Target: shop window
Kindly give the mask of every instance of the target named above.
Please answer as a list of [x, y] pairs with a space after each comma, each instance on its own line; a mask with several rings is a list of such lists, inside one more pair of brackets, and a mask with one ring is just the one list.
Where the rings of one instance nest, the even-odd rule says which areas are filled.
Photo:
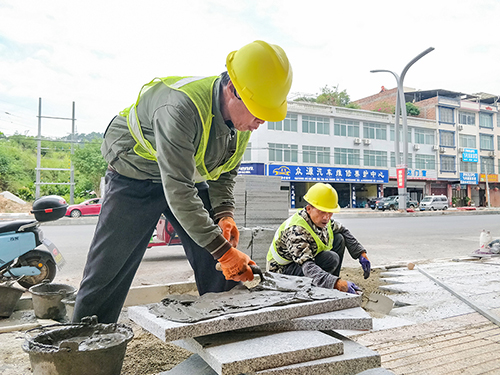
[[455, 132], [449, 131], [440, 130], [439, 135], [440, 133], [440, 146], [449, 147], [455, 147]]
[[364, 150], [363, 154], [364, 160], [364, 166], [383, 167], [387, 167], [387, 153], [388, 152], [384, 151]]
[[363, 138], [372, 139], [387, 140], [387, 126], [384, 124], [380, 124], [368, 122], [363, 123]]
[[346, 120], [342, 119], [335, 119], [334, 122], [334, 135], [339, 136], [359, 137], [360, 135], [359, 129], [360, 125], [359, 126], [359, 121]]
[[246, 149], [243, 156], [242, 161], [250, 161], [251, 159], [251, 142], [248, 142]]
[[415, 169], [426, 170], [435, 170], [436, 168], [435, 160], [435, 156], [433, 155], [417, 154], [415, 156]]
[[296, 145], [282, 144], [268, 143], [269, 159], [270, 162], [298, 162], [298, 146]]
[[303, 153], [302, 158], [303, 156], [303, 163], [324, 164], [330, 164], [330, 147], [308, 146], [302, 146]]
[[459, 117], [459, 124], [466, 125], [470, 125], [475, 126], [475, 122], [476, 114], [472, 112], [467, 112], [459, 111], [458, 115]]
[[439, 107], [439, 121], [443, 123], [449, 123], [454, 124], [454, 115], [453, 110], [452, 108], [444, 107]]
[[480, 134], [480, 149], [482, 150], [493, 151], [494, 149], [493, 139], [493, 135], [484, 134]]
[[465, 148], [471, 148], [475, 149], [476, 147], [476, 136], [474, 135], [468, 135], [460, 134], [459, 137], [459, 146]]
[[334, 164], [337, 165], [360, 166], [360, 150], [356, 149], [338, 148], [334, 148]]
[[268, 122], [268, 130], [288, 131], [289, 132], [297, 132], [297, 114], [289, 113], [288, 112], [285, 119], [281, 121], [277, 122]]
[[456, 158], [455, 156], [441, 155], [440, 159], [441, 163], [441, 172], [456, 172], [456, 166], [455, 162]]
[[485, 128], [493, 128], [493, 115], [490, 113], [481, 113], [483, 112], [479, 113], [479, 126]]

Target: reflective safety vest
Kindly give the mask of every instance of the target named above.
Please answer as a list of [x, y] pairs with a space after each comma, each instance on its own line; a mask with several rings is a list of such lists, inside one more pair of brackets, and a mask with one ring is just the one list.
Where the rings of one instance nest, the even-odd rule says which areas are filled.
[[126, 117], [129, 130], [136, 143], [134, 150], [138, 155], [146, 159], [157, 161], [156, 155], [156, 151], [148, 140], [144, 137], [138, 117], [137, 112], [137, 106], [143, 94], [152, 87], [161, 82], [172, 89], [185, 93], [197, 108], [203, 126], [203, 130], [198, 148], [195, 156], [195, 160], [197, 173], [195, 177], [196, 182], [207, 180], [217, 180], [221, 174], [230, 171], [236, 167], [242, 158], [251, 134], [250, 130], [242, 132], [237, 131], [237, 146], [235, 152], [224, 165], [217, 167], [209, 172], [205, 164], [205, 158], [212, 121], [213, 116], [212, 112], [213, 90], [213, 85], [219, 76], [205, 77], [185, 77], [171, 76], [173, 77], [156, 78], [142, 87], [139, 94], [136, 102], [129, 107], [120, 112], [120, 116]]
[[270, 246], [267, 256], [267, 261], [275, 260], [279, 264], [283, 266], [292, 263], [292, 260], [285, 259], [279, 254], [277, 250], [276, 243], [279, 239], [283, 230], [284, 230], [292, 226], [300, 226], [307, 230], [310, 235], [312, 236], [316, 243], [317, 247], [317, 252], [326, 251], [332, 249], [333, 243], [333, 232], [332, 228], [331, 221], [327, 224], [328, 235], [329, 237], [328, 244], [323, 243], [319, 237], [305, 220], [299, 214], [299, 212], [297, 212], [288, 219], [278, 228], [276, 232], [272, 243]]

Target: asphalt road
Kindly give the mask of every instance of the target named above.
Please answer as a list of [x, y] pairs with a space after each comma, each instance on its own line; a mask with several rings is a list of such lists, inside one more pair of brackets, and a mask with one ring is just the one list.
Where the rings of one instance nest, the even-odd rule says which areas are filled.
[[[500, 214], [493, 215], [448, 215], [413, 217], [387, 217], [345, 218], [339, 219], [365, 247], [374, 266], [384, 266], [396, 263], [417, 262], [441, 258], [449, 259], [467, 256], [479, 246], [479, 235], [482, 229], [490, 230], [493, 238], [500, 238]], [[77, 286], [81, 279], [88, 250], [96, 225], [52, 225], [42, 227], [46, 237], [56, 244], [65, 258], [67, 263], [58, 274], [55, 281]], [[164, 246], [148, 249], [132, 286], [169, 283], [180, 281], [194, 280], [193, 274], [185, 257], [181, 246]], [[343, 265], [349, 267], [360, 266], [358, 262], [346, 256]]]

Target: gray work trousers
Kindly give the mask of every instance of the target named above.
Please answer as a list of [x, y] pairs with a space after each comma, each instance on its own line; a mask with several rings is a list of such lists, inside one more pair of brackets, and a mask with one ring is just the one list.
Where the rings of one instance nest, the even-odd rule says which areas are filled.
[[[155, 227], [162, 213], [172, 225], [180, 238], [187, 258], [194, 272], [197, 287], [200, 295], [209, 292], [223, 292], [231, 289], [238, 283], [225, 280], [223, 274], [215, 269], [216, 261], [208, 251], [195, 243], [185, 231], [172, 213], [166, 201], [162, 184], [146, 180], [138, 180], [125, 177], [109, 169], [106, 173], [106, 190], [94, 236], [89, 251], [83, 277], [76, 299], [73, 322], [79, 322], [82, 317], [96, 315], [100, 323], [113, 323], [117, 321], [133, 279], [143, 257]], [[209, 213], [211, 211], [207, 189], [199, 190], [199, 195]]]
[[[315, 257], [314, 262], [325, 271], [335, 276], [339, 277], [345, 251], [345, 240], [342, 234], [336, 233], [338, 234], [334, 234], [334, 239], [331, 250], [319, 252]], [[283, 273], [289, 275], [300, 276], [304, 276], [301, 265], [294, 262], [288, 265], [287, 265]]]

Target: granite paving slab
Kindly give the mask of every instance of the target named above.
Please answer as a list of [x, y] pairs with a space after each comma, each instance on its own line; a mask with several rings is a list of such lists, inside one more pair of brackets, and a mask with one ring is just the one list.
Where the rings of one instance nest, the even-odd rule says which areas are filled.
[[134, 306], [128, 308], [128, 312], [129, 318], [157, 337], [164, 341], [171, 341], [189, 337], [196, 337], [216, 333], [228, 331], [300, 317], [356, 307], [361, 307], [361, 296], [338, 292], [338, 298], [313, 301], [288, 305], [268, 307], [251, 311], [230, 314], [192, 323], [186, 323], [176, 322], [159, 317], [149, 310], [152, 305]]
[[263, 332], [236, 332], [232, 331], [193, 338], [189, 338], [173, 343], [195, 353], [196, 353], [220, 375], [234, 375], [288, 365], [343, 354], [343, 345], [342, 341], [318, 331], [282, 332], [277, 333]]
[[373, 327], [372, 317], [361, 307], [346, 309], [298, 318], [246, 328], [245, 331], [266, 331], [270, 332], [281, 331], [292, 331], [325, 330], [371, 330]]
[[374, 369], [370, 369], [357, 374], [358, 375], [395, 375], [395, 373], [384, 368], [372, 368]]
[[218, 375], [198, 354], [194, 354], [170, 370], [165, 372], [161, 372], [161, 373], [157, 375]]
[[[344, 354], [336, 356], [284, 366], [274, 368], [250, 373], [253, 375], [302, 375], [306, 374], [323, 375], [355, 375], [371, 369], [380, 369], [381, 362], [380, 357], [376, 352], [333, 332], [329, 331], [328, 334], [342, 341], [344, 345]], [[160, 375], [217, 375], [217, 372], [211, 368], [199, 355], [195, 354], [183, 362], [169, 371], [161, 373]], [[377, 373], [377, 372], [365, 374], [368, 375], [388, 375], [392, 372], [385, 372]]]
[[344, 345], [344, 354], [336, 356], [295, 364], [255, 372], [254, 375], [302, 375], [306, 374], [323, 375], [354, 375], [366, 370], [374, 368], [379, 368], [381, 365], [381, 359], [379, 354], [351, 340], [332, 331], [323, 331], [326, 333], [341, 340]]

